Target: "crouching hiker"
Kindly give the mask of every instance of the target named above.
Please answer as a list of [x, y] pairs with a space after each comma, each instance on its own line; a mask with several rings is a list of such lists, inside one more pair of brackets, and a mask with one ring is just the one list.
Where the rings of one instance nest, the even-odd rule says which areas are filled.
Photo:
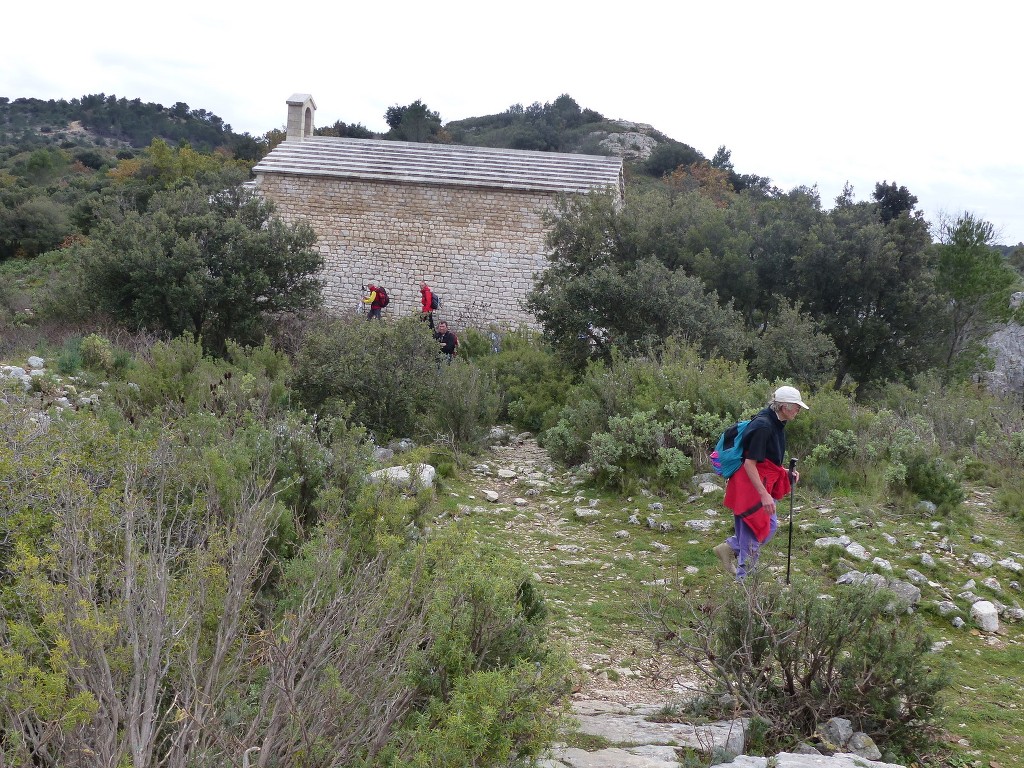
[[729, 478], [724, 503], [734, 514], [734, 535], [713, 549], [725, 571], [742, 581], [757, 563], [761, 545], [771, 540], [777, 529], [776, 500], [784, 498], [800, 477], [794, 470], [792, 479], [783, 465], [786, 446], [785, 425], [804, 409], [808, 409], [796, 387], [784, 386], [776, 390], [769, 405], [750, 421], [742, 435], [743, 463]]

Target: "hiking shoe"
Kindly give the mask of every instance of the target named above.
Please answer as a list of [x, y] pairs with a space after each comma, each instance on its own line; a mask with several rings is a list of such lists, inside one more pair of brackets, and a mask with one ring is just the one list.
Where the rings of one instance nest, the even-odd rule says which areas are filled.
[[732, 548], [727, 542], [724, 542], [713, 548], [713, 551], [717, 556], [720, 562], [721, 568], [725, 574], [735, 576], [737, 572], [736, 555]]

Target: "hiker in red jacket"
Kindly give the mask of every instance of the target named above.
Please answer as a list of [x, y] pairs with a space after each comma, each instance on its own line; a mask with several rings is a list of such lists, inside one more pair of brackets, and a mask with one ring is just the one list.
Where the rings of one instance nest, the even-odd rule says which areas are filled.
[[808, 409], [796, 387], [784, 386], [776, 390], [768, 407], [759, 412], [747, 427], [743, 435], [743, 464], [730, 478], [727, 484], [724, 505], [734, 512], [734, 534], [713, 550], [720, 560], [724, 570], [742, 581], [756, 564], [761, 546], [772, 538], [777, 530], [776, 501], [789, 493], [792, 484], [798, 481], [800, 474], [794, 471], [792, 479], [783, 465], [786, 445], [785, 425], [804, 409]]
[[435, 328], [433, 318], [433, 295], [432, 290], [425, 281], [420, 281], [421, 307], [422, 319], [428, 322], [429, 327], [433, 332]]

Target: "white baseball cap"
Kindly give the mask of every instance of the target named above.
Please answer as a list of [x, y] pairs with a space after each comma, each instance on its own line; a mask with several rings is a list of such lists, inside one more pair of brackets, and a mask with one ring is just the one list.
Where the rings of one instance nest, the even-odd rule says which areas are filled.
[[809, 410], [809, 406], [803, 402], [799, 390], [791, 386], [782, 386], [777, 389], [773, 396], [773, 400], [780, 403], [794, 404], [798, 404], [801, 408]]

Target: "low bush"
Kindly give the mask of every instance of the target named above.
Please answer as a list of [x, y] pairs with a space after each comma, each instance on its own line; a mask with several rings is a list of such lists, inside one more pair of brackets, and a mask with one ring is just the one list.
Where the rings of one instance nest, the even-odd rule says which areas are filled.
[[940, 694], [948, 681], [931, 650], [931, 641], [919, 616], [892, 609], [894, 595], [886, 590], [849, 586], [823, 601], [818, 586], [806, 580], [789, 587], [753, 575], [741, 585], [729, 584], [705, 602], [682, 596], [667, 596], [647, 613], [648, 626], [659, 641], [664, 642], [706, 677], [713, 687], [751, 717], [765, 721], [765, 743], [773, 748], [790, 747], [813, 734], [818, 724], [841, 716], [891, 751], [913, 758], [934, 745], [935, 731], [929, 727], [940, 710]]
[[86, 363], [82, 348], [83, 339], [79, 337], [74, 337], [66, 342], [58, 354], [56, 364], [56, 368], [57, 372], [63, 375], [72, 375], [78, 373]]
[[427, 596], [425, 649], [414, 668], [413, 679], [424, 704], [409, 719], [393, 745], [396, 767], [507, 765], [539, 754], [553, 739], [570, 690], [570, 667], [564, 649], [549, 640], [547, 607], [527, 567], [452, 531], [429, 542], [423, 551], [425, 571], [435, 575]]
[[496, 384], [492, 376], [473, 363], [469, 363], [456, 358], [451, 364], [442, 366], [437, 376], [436, 383], [421, 432], [432, 434], [460, 445], [471, 445], [479, 442], [487, 433], [496, 420], [500, 410]]
[[907, 488], [921, 498], [929, 501], [946, 510], [954, 510], [961, 504], [965, 497], [963, 489], [955, 473], [955, 468], [948, 466], [942, 458], [930, 456], [922, 452], [912, 456], [907, 462], [906, 481]]
[[591, 363], [580, 382], [571, 389], [556, 424], [540, 437], [554, 458], [568, 464], [590, 464], [600, 485], [624, 488], [625, 479], [676, 488], [695, 471], [709, 470], [708, 454], [723, 429], [740, 418], [749, 418], [767, 403], [771, 385], [761, 380], [749, 382], [744, 365], [719, 359], [703, 360], [694, 348], [675, 340], [669, 342], [659, 356], [632, 358], [614, 355], [611, 364]]
[[178, 415], [200, 411], [222, 415], [233, 414], [238, 418], [249, 412], [257, 412], [262, 416], [283, 411], [288, 404], [289, 396], [286, 384], [292, 368], [286, 357], [266, 345], [250, 348], [227, 343], [228, 359], [211, 357], [204, 352], [201, 342], [190, 335], [186, 334], [167, 342], [157, 341], [148, 347], [145, 360], [136, 361], [125, 374], [125, 381], [110, 389], [111, 398], [123, 412], [135, 419], [142, 419], [155, 412], [166, 412]]
[[493, 375], [497, 391], [500, 395], [502, 406], [501, 418], [509, 421], [519, 427], [537, 433], [555, 424], [558, 411], [564, 404], [572, 383], [571, 372], [559, 355], [538, 336], [525, 329], [501, 336], [498, 352], [492, 351], [492, 339], [479, 333], [472, 335], [480, 341], [473, 348], [483, 350], [467, 357]]
[[413, 317], [391, 322], [367, 322], [359, 317], [324, 321], [311, 325], [297, 356], [294, 386], [301, 404], [322, 416], [351, 411], [352, 419], [371, 430], [381, 438], [417, 436], [429, 431], [421, 414], [429, 411], [440, 380], [440, 366], [438, 348], [427, 326]]
[[115, 369], [115, 355], [113, 346], [109, 340], [93, 332], [81, 340], [80, 348], [82, 363], [86, 368], [109, 374]]

